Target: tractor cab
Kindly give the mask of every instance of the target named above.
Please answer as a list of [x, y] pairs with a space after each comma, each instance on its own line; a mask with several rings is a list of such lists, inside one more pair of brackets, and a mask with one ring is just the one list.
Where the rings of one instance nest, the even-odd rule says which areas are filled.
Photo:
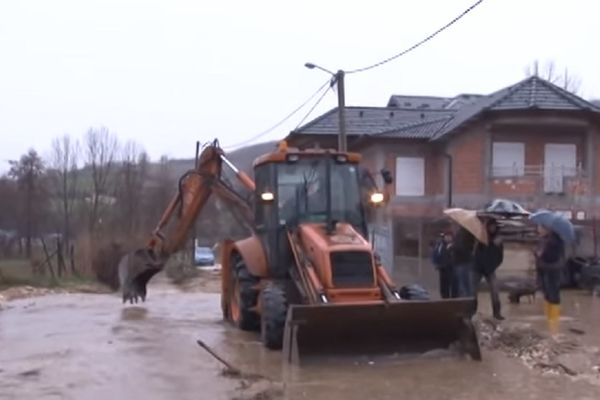
[[302, 150], [289, 148], [283, 141], [277, 151], [265, 155], [257, 159], [254, 165], [254, 171], [256, 188], [255, 215], [256, 228], [267, 250], [270, 266], [290, 263], [291, 251], [282, 251], [287, 245], [287, 231], [296, 229], [303, 224], [318, 224], [329, 234], [333, 233], [337, 224], [348, 224], [364, 238], [368, 238], [365, 204], [365, 198], [376, 204], [383, 202], [384, 197], [372, 183], [366, 190], [363, 184], [363, 171], [359, 169], [360, 155], [355, 153], [342, 153], [337, 151], [316, 149]]

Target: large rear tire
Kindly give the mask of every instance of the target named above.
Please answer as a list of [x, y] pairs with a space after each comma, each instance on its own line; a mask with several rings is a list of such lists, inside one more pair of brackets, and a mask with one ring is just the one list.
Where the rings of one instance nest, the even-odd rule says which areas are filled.
[[283, 339], [288, 305], [285, 293], [283, 289], [276, 285], [271, 283], [262, 292], [261, 339], [266, 348], [276, 350], [280, 350], [283, 346]]
[[256, 286], [260, 279], [250, 274], [243, 259], [240, 256], [235, 262], [233, 270], [233, 286], [231, 304], [231, 318], [235, 325], [240, 329], [248, 331], [257, 331], [260, 327], [260, 319], [258, 313], [251, 309], [256, 306], [258, 297], [258, 290]]

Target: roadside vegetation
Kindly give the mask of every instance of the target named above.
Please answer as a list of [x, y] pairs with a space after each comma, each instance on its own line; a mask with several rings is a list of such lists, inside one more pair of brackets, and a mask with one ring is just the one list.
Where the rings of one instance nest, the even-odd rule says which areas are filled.
[[[10, 170], [0, 177], [0, 288], [17, 285], [27, 285], [35, 287], [57, 287], [81, 282], [98, 281], [112, 290], [118, 290], [118, 262], [123, 254], [144, 245], [169, 201], [176, 192], [179, 175], [194, 167], [194, 160], [170, 160], [166, 155], [153, 162], [141, 144], [131, 141], [121, 141], [118, 136], [104, 127], [92, 127], [79, 138], [68, 135], [57, 137], [51, 142], [50, 151], [43, 154], [32, 148], [16, 160], [10, 160]], [[209, 246], [226, 237], [235, 238], [242, 237], [247, 233], [225, 206], [211, 198], [199, 218], [195, 231], [198, 245]], [[176, 283], [198, 275], [191, 258], [193, 238], [191, 236], [186, 247], [169, 262], [166, 273]], [[270, 143], [256, 145], [233, 152], [229, 155], [233, 162], [250, 173], [252, 159], [272, 147]], [[235, 180], [225, 176], [235, 186]]]

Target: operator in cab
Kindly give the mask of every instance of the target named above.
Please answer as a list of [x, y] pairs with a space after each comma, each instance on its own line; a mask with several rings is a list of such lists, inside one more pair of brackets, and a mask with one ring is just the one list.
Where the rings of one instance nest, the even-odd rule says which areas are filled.
[[[290, 216], [324, 212], [326, 208], [327, 197], [327, 193], [324, 182], [320, 180], [313, 180], [313, 181], [297, 185], [295, 195], [285, 200], [281, 208], [280, 216]], [[299, 207], [299, 213], [296, 212]]]

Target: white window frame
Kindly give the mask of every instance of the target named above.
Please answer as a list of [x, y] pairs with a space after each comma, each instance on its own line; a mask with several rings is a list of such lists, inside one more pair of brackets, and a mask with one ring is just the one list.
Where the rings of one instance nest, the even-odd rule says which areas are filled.
[[396, 156], [395, 175], [395, 188], [396, 196], [403, 197], [414, 197], [425, 196], [425, 170], [426, 166], [424, 157], [414, 156]]
[[[492, 176], [497, 177], [507, 177], [524, 176], [525, 172], [525, 142], [520, 142], [494, 141], [492, 144]], [[508, 158], [508, 162], [504, 161]]]

